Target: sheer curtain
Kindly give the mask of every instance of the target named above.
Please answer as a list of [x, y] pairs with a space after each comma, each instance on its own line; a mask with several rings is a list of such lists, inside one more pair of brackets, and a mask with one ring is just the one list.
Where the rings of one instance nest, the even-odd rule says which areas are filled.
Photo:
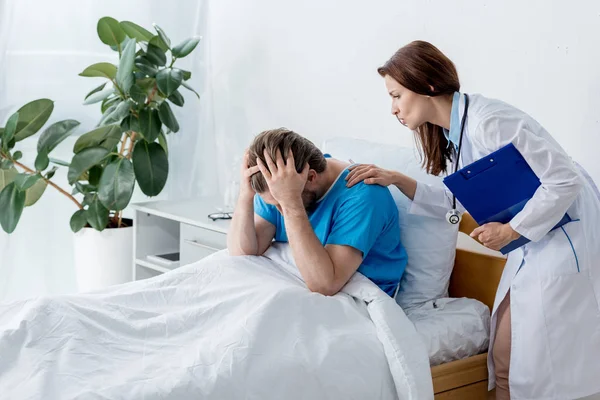
[[[103, 61], [117, 62], [118, 56], [98, 40], [96, 29], [97, 20], [105, 15], [120, 20], [130, 20], [152, 30], [153, 21], [161, 26], [175, 43], [196, 35], [204, 36], [195, 53], [177, 62], [179, 66], [192, 72], [190, 83], [201, 95], [201, 101], [192, 93], [184, 90], [185, 108], [173, 107], [182, 129], [176, 134], [169, 135], [170, 178], [165, 189], [158, 198], [180, 198], [219, 194], [217, 180], [209, 167], [215, 154], [209, 88], [205, 81], [208, 64], [209, 39], [206, 34], [208, 1], [192, 0], [167, 2], [163, 0], [133, 0], [125, 2], [118, 0], [91, 1], [57, 0], [46, 2], [35, 0], [0, 0], [0, 120], [3, 126], [7, 118], [22, 105], [37, 98], [50, 98], [56, 103], [50, 122], [70, 118], [80, 121], [81, 125], [73, 137], [66, 141], [52, 153], [53, 157], [69, 160], [76, 136], [91, 130], [101, 114], [98, 105], [83, 106], [83, 99], [90, 90], [103, 82], [100, 78], [85, 78], [77, 76], [88, 65]], [[69, 219], [76, 206], [50, 186], [41, 200], [33, 206], [25, 209], [20, 224], [11, 236], [0, 230], [0, 301], [47, 294], [75, 292], [72, 235], [69, 226]], [[33, 166], [37, 135], [18, 143], [18, 149], [24, 152], [23, 163]], [[68, 189], [65, 169], [61, 168], [53, 179], [59, 186]], [[148, 200], [142, 193], [136, 192], [132, 202]]]

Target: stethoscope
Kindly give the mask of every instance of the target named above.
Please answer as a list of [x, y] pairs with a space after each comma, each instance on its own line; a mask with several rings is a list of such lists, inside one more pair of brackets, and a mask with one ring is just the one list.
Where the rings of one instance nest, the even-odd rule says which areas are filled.
[[[465, 104], [464, 111], [461, 122], [460, 135], [459, 143], [457, 152], [457, 156], [455, 164], [454, 173], [458, 172], [460, 156], [462, 148], [462, 143], [466, 118], [469, 105], [469, 98], [467, 94], [464, 94], [465, 100]], [[462, 218], [462, 214], [457, 210], [456, 203], [456, 196], [453, 194], [452, 210], [451, 208], [446, 215], [446, 221], [453, 225], [459, 224]]]

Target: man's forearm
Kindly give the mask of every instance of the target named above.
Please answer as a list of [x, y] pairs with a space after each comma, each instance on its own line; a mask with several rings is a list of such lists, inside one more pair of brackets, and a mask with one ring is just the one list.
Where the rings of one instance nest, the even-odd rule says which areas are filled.
[[257, 255], [258, 251], [258, 244], [256, 230], [254, 220], [254, 208], [252, 199], [240, 197], [237, 203], [232, 221], [227, 237], [227, 244], [230, 255], [238, 256], [241, 255]]
[[300, 198], [297, 203], [282, 205], [282, 209], [285, 222], [288, 239], [298, 268], [307, 285], [310, 290], [325, 294], [334, 294], [332, 287], [335, 277], [334, 266], [329, 254], [315, 234]]

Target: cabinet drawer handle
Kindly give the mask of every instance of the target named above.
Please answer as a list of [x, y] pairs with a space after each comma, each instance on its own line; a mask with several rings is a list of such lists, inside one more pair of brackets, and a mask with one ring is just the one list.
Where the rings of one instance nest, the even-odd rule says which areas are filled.
[[184, 239], [184, 242], [189, 244], [195, 246], [206, 249], [212, 251], [217, 252], [221, 250], [216, 248], [197, 242], [199, 241], [197, 241], [188, 239]]

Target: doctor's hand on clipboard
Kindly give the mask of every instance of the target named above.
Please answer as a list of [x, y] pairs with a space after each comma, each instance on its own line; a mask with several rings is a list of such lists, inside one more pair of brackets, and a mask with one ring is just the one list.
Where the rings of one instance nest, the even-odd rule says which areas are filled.
[[496, 222], [491, 222], [478, 227], [469, 235], [477, 240], [487, 248], [498, 251], [513, 241], [519, 238], [521, 235], [512, 228], [509, 223], [504, 224]]

